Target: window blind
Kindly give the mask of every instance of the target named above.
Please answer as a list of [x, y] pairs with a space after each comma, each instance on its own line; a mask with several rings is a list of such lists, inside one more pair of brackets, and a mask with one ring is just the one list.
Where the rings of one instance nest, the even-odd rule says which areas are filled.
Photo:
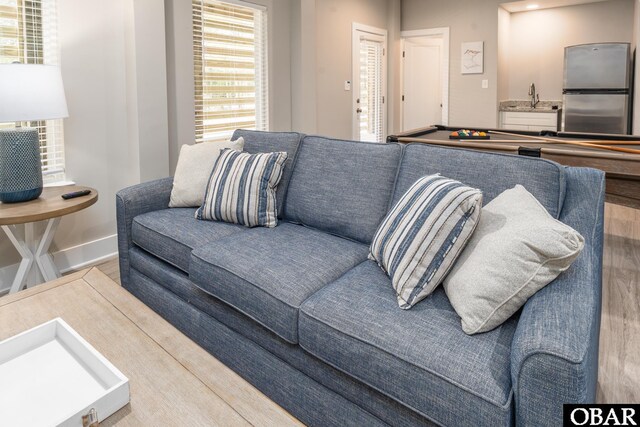
[[383, 43], [379, 41], [362, 38], [360, 42], [360, 92], [362, 113], [360, 115], [360, 140], [371, 142], [383, 142], [385, 136], [383, 126], [384, 115], [383, 80]]
[[196, 142], [228, 139], [236, 128], [259, 130], [268, 130], [267, 34], [267, 14], [265, 9], [240, 2], [225, 2], [213, 0], [192, 0], [193, 26]]
[[[16, 61], [27, 64], [45, 64], [58, 65], [57, 20], [57, 9], [56, 0], [0, 0], [0, 63], [11, 63]], [[62, 120], [30, 121], [28, 125], [37, 129], [39, 136], [44, 183], [64, 180], [64, 149]], [[14, 123], [3, 123], [0, 127], [13, 127]]]

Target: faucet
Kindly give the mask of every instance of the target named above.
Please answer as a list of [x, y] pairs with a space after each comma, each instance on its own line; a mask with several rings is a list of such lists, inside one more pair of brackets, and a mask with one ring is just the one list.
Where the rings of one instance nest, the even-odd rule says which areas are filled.
[[536, 90], [534, 82], [530, 84], [528, 95], [532, 98], [530, 100], [530, 104], [531, 108], [535, 108], [537, 104], [538, 102], [539, 104], [539, 94], [536, 94]]

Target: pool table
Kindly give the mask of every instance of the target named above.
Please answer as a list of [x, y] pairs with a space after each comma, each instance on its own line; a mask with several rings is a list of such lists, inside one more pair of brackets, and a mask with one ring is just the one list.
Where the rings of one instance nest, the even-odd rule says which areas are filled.
[[[535, 132], [472, 128], [472, 130], [487, 132], [489, 139], [449, 139], [452, 132], [470, 128], [435, 125], [388, 136], [388, 142], [436, 144], [437, 145], [506, 153], [549, 159], [564, 165], [602, 169], [606, 174], [606, 197], [609, 202], [640, 209], [640, 136], [573, 133], [549, 131]], [[592, 145], [604, 144], [625, 150], [625, 152], [608, 150]]]

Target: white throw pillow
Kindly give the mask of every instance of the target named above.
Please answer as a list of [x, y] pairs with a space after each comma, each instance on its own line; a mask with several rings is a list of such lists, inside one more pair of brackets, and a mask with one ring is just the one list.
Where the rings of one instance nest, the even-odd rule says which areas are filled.
[[584, 247], [584, 238], [575, 230], [552, 217], [533, 195], [520, 185], [503, 192], [483, 208], [478, 225], [472, 237], [444, 282], [444, 288], [452, 305], [462, 320], [462, 328], [465, 333], [472, 334], [489, 331], [499, 326], [520, 309], [531, 296], [555, 279], [560, 273], [568, 269]]
[[228, 148], [239, 151], [242, 151], [244, 147], [244, 139], [241, 137], [234, 141], [225, 141], [205, 142], [192, 145], [182, 145], [180, 152], [173, 183], [169, 207], [173, 208], [180, 207], [199, 207], [203, 201], [207, 185], [214, 165], [220, 154], [221, 150]]

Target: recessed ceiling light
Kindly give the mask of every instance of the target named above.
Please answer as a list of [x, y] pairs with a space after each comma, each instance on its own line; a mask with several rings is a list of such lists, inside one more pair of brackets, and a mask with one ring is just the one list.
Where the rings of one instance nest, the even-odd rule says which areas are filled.
[[530, 10], [538, 9], [539, 7], [539, 5], [537, 4], [530, 4], [525, 7]]

